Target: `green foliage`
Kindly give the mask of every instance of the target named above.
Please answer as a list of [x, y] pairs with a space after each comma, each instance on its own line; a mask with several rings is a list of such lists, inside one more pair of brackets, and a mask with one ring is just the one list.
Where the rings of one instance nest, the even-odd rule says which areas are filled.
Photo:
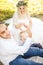
[[[28, 11], [30, 14], [31, 15], [36, 15], [43, 14], [43, 0], [27, 0], [28, 1]], [[25, 0], [23, 0], [25, 1], [27, 1]]]
[[14, 6], [13, 2], [10, 2], [6, 0], [0, 0], [0, 21], [2, 21], [12, 17], [15, 10], [14, 11]]
[[[7, 19], [12, 17], [14, 12], [16, 11], [16, 7], [15, 7], [17, 3], [19, 0], [12, 0], [12, 3], [11, 0], [0, 0], [0, 21], [3, 21]], [[42, 14], [43, 14], [43, 0], [23, 0], [27, 2], [28, 2], [28, 13], [29, 11], [30, 15], [34, 15], [39, 14], [37, 15]]]
[[15, 11], [11, 11], [7, 10], [8, 11], [0, 11], [0, 21], [2, 21], [12, 17], [14, 12]]

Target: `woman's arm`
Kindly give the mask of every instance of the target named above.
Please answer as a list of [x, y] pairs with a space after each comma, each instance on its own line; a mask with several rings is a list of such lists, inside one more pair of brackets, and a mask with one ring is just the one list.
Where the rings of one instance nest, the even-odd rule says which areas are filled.
[[17, 24], [16, 22], [15, 27], [16, 29], [20, 29], [22, 25], [23, 24]]
[[29, 25], [31, 29], [32, 27], [32, 21], [30, 15], [28, 15]]
[[30, 26], [28, 26], [24, 24], [24, 25], [26, 28], [25, 32], [29, 33], [27, 34], [29, 35], [27, 36], [32, 38], [32, 32]]
[[29, 37], [32, 38], [32, 32], [29, 26], [26, 31], [27, 31]]

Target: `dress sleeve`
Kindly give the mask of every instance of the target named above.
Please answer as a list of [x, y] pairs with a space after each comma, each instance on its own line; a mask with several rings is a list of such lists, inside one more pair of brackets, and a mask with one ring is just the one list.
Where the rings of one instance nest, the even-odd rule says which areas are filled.
[[17, 16], [18, 18], [17, 13], [14, 13], [13, 18], [13, 25], [15, 26], [17, 23], [17, 18], [18, 20]]
[[29, 21], [29, 25], [31, 29], [32, 27], [32, 21], [30, 16], [28, 16]]

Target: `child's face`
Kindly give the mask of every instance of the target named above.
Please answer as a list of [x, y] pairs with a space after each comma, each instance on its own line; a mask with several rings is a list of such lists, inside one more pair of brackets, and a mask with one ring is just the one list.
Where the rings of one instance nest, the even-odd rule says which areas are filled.
[[20, 35], [22, 41], [25, 41], [28, 36], [28, 34], [25, 30], [24, 32], [21, 32]]
[[0, 33], [0, 37], [7, 39], [10, 38], [10, 33], [7, 28], [7, 26], [3, 24], [1, 24]]

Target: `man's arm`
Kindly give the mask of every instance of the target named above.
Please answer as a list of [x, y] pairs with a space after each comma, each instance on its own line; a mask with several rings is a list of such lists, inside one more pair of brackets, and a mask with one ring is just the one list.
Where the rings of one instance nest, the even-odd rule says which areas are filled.
[[[17, 46], [11, 45], [10, 44], [9, 48], [5, 49], [8, 51], [7, 54], [21, 54], [21, 55], [23, 54], [30, 48], [31, 44], [31, 38], [27, 38], [27, 39], [24, 44], [23, 46], [19, 46], [15, 45]], [[13, 44], [13, 43], [12, 42], [12, 44]], [[10, 48], [10, 46], [11, 46], [11, 47]]]
[[[24, 44], [23, 46], [20, 46], [13, 44], [17, 42], [12, 43], [14, 42], [8, 43], [7, 43], [4, 41], [5, 42], [1, 41], [0, 44], [0, 54], [3, 55], [16, 54], [22, 55], [23, 54], [30, 48], [31, 44], [31, 38], [27, 38], [27, 39]], [[15, 46], [14, 47], [14, 45], [15, 45]]]
[[23, 46], [14, 46], [8, 49], [8, 53], [10, 53], [13, 54], [11, 53], [18, 54], [22, 54], [26, 52], [30, 47], [31, 43], [31, 39], [29, 38], [27, 38], [27, 39]]

